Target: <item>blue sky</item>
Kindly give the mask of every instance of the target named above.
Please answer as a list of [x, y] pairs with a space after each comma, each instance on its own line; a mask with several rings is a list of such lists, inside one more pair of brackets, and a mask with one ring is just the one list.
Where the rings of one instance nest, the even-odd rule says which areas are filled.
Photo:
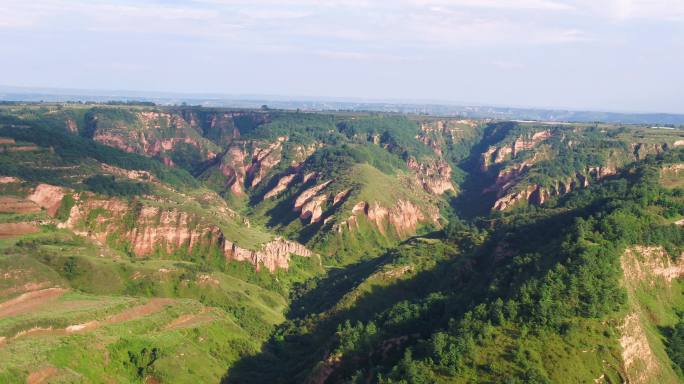
[[656, 111], [684, 113], [684, 0], [280, 0], [111, 1], [87, 0], [1, 0], [0, 5], [0, 84], [16, 86], [277, 95], [300, 97], [350, 97], [368, 99], [428, 100], [501, 105], [625, 111]]

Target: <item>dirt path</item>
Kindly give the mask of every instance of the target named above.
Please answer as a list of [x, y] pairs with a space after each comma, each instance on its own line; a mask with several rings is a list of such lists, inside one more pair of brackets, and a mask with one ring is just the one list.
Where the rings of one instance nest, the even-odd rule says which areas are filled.
[[202, 311], [196, 314], [185, 314], [178, 317], [167, 324], [162, 330], [173, 330], [192, 326], [194, 325], [212, 321], [216, 319], [209, 312], [209, 308], [203, 308]]
[[107, 319], [105, 322], [108, 324], [121, 322], [131, 320], [161, 311], [164, 307], [164, 306], [172, 304], [174, 300], [166, 298], [153, 298], [148, 303], [128, 309]]
[[[49, 328], [36, 327], [21, 331], [10, 338], [4, 338], [0, 339], [0, 346], [12, 340], [29, 336], [61, 336], [88, 331], [92, 331], [106, 325], [119, 323], [132, 320], [152, 314], [163, 310], [165, 306], [173, 303], [173, 299], [159, 298], [155, 298], [144, 304], [127, 309], [122, 312], [113, 315], [101, 321], [94, 320], [84, 323], [71, 325], [64, 328], [57, 328], [47, 327]], [[20, 297], [14, 300], [22, 299]]]
[[63, 288], [54, 287], [25, 293], [13, 299], [0, 303], [0, 318], [17, 315], [31, 311], [38, 307], [56, 299], [64, 294], [67, 290]]

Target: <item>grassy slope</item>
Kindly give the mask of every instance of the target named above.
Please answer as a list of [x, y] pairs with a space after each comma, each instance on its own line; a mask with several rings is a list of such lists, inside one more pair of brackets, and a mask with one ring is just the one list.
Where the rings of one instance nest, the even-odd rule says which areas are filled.
[[[125, 255], [111, 253], [104, 257], [102, 247], [62, 231], [55, 232], [47, 230], [42, 233], [30, 235], [23, 239], [4, 240], [0, 258], [0, 269], [14, 278], [3, 280], [0, 292], [8, 292], [2, 300], [17, 298], [21, 291], [12, 292], [11, 288], [33, 283], [45, 287], [59, 286], [70, 290], [56, 300], [45, 302], [28, 312], [0, 318], [0, 335], [8, 338], [0, 348], [3, 364], [1, 373], [9, 382], [22, 381], [26, 374], [48, 364], [61, 368], [68, 368], [88, 381], [103, 382], [109, 377], [119, 381], [137, 380], [136, 373], [129, 368], [127, 351], [138, 352], [143, 348], [159, 348], [161, 356], [148, 373], [162, 379], [184, 382], [196, 380], [217, 381], [230, 363], [242, 355], [257, 352], [260, 338], [266, 337], [271, 326], [281, 321], [286, 303], [281, 295], [216, 271], [198, 271], [193, 264], [162, 260], [144, 261], [131, 261]], [[81, 324], [96, 320], [103, 322], [111, 316], [148, 301], [148, 297], [173, 299], [157, 311], [127, 320], [104, 325], [97, 329], [68, 335], [58, 331], [70, 325]], [[172, 329], [168, 326], [183, 315], [199, 316], [204, 321]], [[53, 327], [53, 332], [13, 338], [19, 333], [34, 327]]]
[[[682, 238], [670, 228], [668, 193], [653, 184], [657, 177], [651, 166], [624, 174], [625, 179], [569, 195], [558, 208], [509, 214], [504, 220], [510, 222], [491, 234], [483, 249], [461, 253], [437, 240], [414, 241], [379, 259], [369, 260], [332, 274], [315, 284], [307, 285], [295, 301], [287, 322], [280, 328], [261, 355], [238, 363], [229, 373], [227, 382], [257, 382], [264, 379], [285, 383], [297, 382], [326, 373], [330, 383], [364, 378], [392, 383], [404, 378], [408, 382], [497, 382], [506, 377], [514, 382], [621, 382], [634, 376], [634, 367], [625, 367], [620, 342], [625, 317], [637, 306], [643, 318], [648, 339], [661, 369], [655, 381], [678, 382], [665, 351], [665, 327], [673, 326], [682, 303], [679, 281], [668, 287], [650, 286], [631, 291], [620, 288], [619, 258], [626, 246], [644, 241], [682, 248]], [[413, 359], [404, 357], [408, 347], [413, 351]], [[636, 206], [647, 200], [641, 211]], [[645, 200], [633, 200], [642, 193]], [[257, 371], [263, 365], [273, 369]], [[319, 346], [314, 350], [304, 348], [311, 345]], [[456, 241], [461, 246], [467, 236]], [[446, 344], [436, 340], [446, 337]]]

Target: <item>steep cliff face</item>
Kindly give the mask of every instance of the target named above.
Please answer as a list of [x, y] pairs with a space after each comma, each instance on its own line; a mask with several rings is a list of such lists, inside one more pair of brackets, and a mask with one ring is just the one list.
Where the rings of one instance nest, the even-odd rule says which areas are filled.
[[307, 189], [304, 191], [295, 199], [293, 207], [294, 211], [301, 211], [302, 207], [308, 202], [312, 199], [329, 185], [332, 183], [332, 180], [327, 181]]
[[[650, 154], [659, 154], [669, 149], [669, 145], [666, 143], [632, 143], [632, 151], [636, 161], [644, 158]], [[676, 141], [673, 145], [673, 147], [676, 147]]]
[[279, 164], [282, 158], [282, 150], [283, 142], [287, 141], [288, 137], [279, 137], [276, 142], [272, 143], [265, 147], [255, 149], [252, 155], [252, 162], [247, 169], [247, 171], [250, 181], [250, 187], [256, 187], [263, 179], [275, 166]]
[[448, 191], [456, 192], [456, 189], [452, 181], [453, 170], [447, 159], [450, 155], [454, 159], [460, 157], [450, 152], [461, 147], [466, 154], [467, 148], [474, 143], [479, 122], [462, 119], [449, 119], [447, 120], [437, 120], [421, 123], [419, 133], [415, 138], [430, 148], [434, 152], [436, 159], [423, 160], [419, 161], [412, 157], [407, 161], [407, 167], [413, 171], [418, 185], [422, 186], [429, 194], [440, 195]]
[[152, 157], [159, 157], [166, 165], [174, 165], [171, 154], [182, 143], [195, 148], [197, 154], [203, 160], [213, 159], [219, 151], [218, 147], [203, 137], [199, 129], [190, 122], [186, 121], [182, 115], [174, 112], [144, 111], [131, 111], [125, 118], [117, 116], [111, 117], [104, 112], [94, 113], [88, 122], [93, 140], [105, 145], [114, 147], [124, 151]]
[[351, 216], [341, 222], [334, 225], [334, 230], [339, 233], [346, 231], [354, 231], [359, 229], [359, 224], [358, 217], [364, 216], [366, 220], [373, 224], [383, 235], [388, 235], [387, 230], [391, 230], [400, 238], [404, 238], [415, 233], [418, 228], [421, 224], [430, 223], [437, 224], [439, 219], [439, 212], [435, 209], [431, 209], [421, 210], [417, 205], [405, 200], [398, 200], [395, 205], [388, 208], [377, 202], [370, 203], [363, 201], [356, 203], [351, 210]]
[[220, 227], [192, 213], [177, 209], [152, 206], [132, 206], [124, 200], [113, 198], [105, 200], [89, 195], [84, 199], [77, 194], [73, 194], [78, 203], [72, 207], [68, 220], [58, 226], [71, 230], [80, 235], [86, 236], [104, 244], [109, 240], [116, 242], [124, 241], [129, 244], [131, 252], [139, 257], [149, 256], [157, 252], [169, 254], [183, 249], [190, 253], [196, 248], [207, 249], [214, 246], [223, 251], [227, 260], [248, 261], [259, 270], [262, 266], [273, 272], [279, 268], [287, 269], [289, 265], [290, 255], [311, 256], [311, 252], [300, 244], [281, 238], [277, 238], [262, 245], [257, 249], [252, 250], [241, 247], [227, 238]]
[[179, 113], [188, 123], [192, 127], [203, 133], [202, 135], [223, 148], [241, 136], [241, 130], [248, 131], [255, 127], [270, 121], [270, 116], [268, 113], [256, 111], [225, 111], [210, 109], [199, 109], [190, 107], [181, 109]]
[[527, 204], [543, 204], [548, 198], [566, 194], [578, 188], [585, 188], [594, 183], [617, 173], [618, 169], [651, 154], [659, 154], [673, 147], [679, 135], [675, 133], [654, 131], [648, 129], [572, 124], [554, 125], [550, 123], [522, 122], [518, 123], [492, 123], [483, 140], [484, 147], [478, 157], [478, 166], [473, 172], [481, 175], [479, 180], [487, 180], [487, 186], [478, 185], [477, 188], [491, 204], [492, 210], [504, 210], [523, 201]]
[[271, 272], [274, 272], [280, 268], [287, 270], [289, 267], [289, 263], [291, 255], [297, 255], [306, 257], [310, 257], [312, 254], [307, 248], [300, 244], [279, 237], [267, 243], [259, 250], [247, 250], [239, 247], [229, 241], [223, 241], [223, 249], [227, 259], [241, 261], [247, 261], [256, 267], [257, 271], [263, 266]]
[[300, 219], [305, 220], [309, 220], [309, 223], [315, 223], [319, 222], [323, 213], [323, 207], [324, 203], [328, 201], [328, 194], [321, 194], [313, 197], [306, 202], [301, 208]]
[[544, 130], [527, 136], [518, 136], [511, 144], [490, 146], [481, 156], [481, 171], [488, 171], [489, 167], [494, 164], [499, 164], [512, 157], [518, 156], [523, 151], [533, 150], [536, 146], [552, 137], [552, 132], [548, 130]]
[[[235, 195], [244, 195], [247, 189], [256, 188], [264, 179], [282, 160], [282, 156], [283, 144], [289, 139], [286, 137], [279, 137], [274, 143], [264, 143], [253, 141], [236, 141], [230, 144], [222, 158], [218, 168], [225, 177], [225, 184]], [[268, 197], [274, 196], [283, 191], [287, 187], [284, 183], [281, 187], [286, 186], [282, 190], [275, 192]]]
[[484, 191], [497, 191], [497, 198], [492, 210], [503, 211], [513, 206], [519, 202], [523, 201], [529, 204], [541, 205], [550, 197], [564, 195], [578, 188], [586, 188], [593, 182], [599, 181], [606, 177], [616, 174], [616, 168], [611, 165], [604, 166], [588, 167], [584, 173], [577, 173], [574, 178], [571, 177], [564, 180], [556, 180], [553, 185], [545, 187], [537, 184], [529, 185], [523, 189], [519, 189], [518, 185], [520, 178], [529, 167], [524, 167], [519, 171], [515, 170], [505, 173], [497, 178], [497, 183]]
[[661, 247], [634, 246], [627, 249], [621, 258], [624, 285], [630, 298], [629, 311], [618, 328], [620, 334], [619, 341], [622, 351], [622, 358], [625, 368], [627, 379], [632, 383], [676, 382], [680, 380], [678, 376], [672, 369], [673, 365], [669, 360], [663, 359], [665, 347], [660, 338], [649, 337], [648, 329], [666, 326], [662, 323], [666, 320], [659, 311], [656, 316], [649, 309], [650, 303], [643, 301], [644, 296], [664, 307], [663, 309], [670, 310], [672, 297], [676, 296], [672, 289], [675, 280], [684, 276], [684, 255], [680, 255], [674, 259]]
[[442, 160], [430, 160], [423, 163], [418, 163], [414, 158], [410, 158], [407, 162], [407, 166], [414, 172], [414, 176], [418, 185], [422, 186], [426, 192], [436, 195], [440, 195], [448, 191], [455, 191], [455, 188], [451, 181], [452, 173], [452, 169], [446, 161]]
[[277, 182], [276, 186], [264, 195], [264, 199], [272, 198], [277, 196], [281, 193], [286, 190], [293, 181], [298, 174], [291, 174], [281, 177]]

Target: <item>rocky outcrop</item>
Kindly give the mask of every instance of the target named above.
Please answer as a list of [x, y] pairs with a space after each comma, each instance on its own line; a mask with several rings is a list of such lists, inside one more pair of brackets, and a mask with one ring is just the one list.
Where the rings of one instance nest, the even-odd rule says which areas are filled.
[[499, 164], [510, 158], [518, 156], [520, 152], [534, 149], [536, 146], [552, 137], [552, 133], [548, 130], [544, 130], [533, 134], [529, 137], [522, 136], [515, 139], [512, 144], [501, 146], [490, 146], [481, 156], [481, 170], [486, 172], [492, 164]]
[[513, 187], [531, 167], [534, 164], [535, 158], [528, 160], [509, 168], [502, 169], [498, 172], [494, 184], [484, 189], [483, 193], [506, 191]]
[[203, 139], [198, 131], [189, 126], [182, 116], [174, 113], [164, 112], [143, 111], [133, 114], [138, 121], [130, 122], [126, 120], [109, 122], [112, 125], [104, 125], [96, 115], [90, 122], [94, 126], [92, 139], [105, 145], [114, 147], [127, 152], [153, 157], [159, 157], [168, 165], [174, 165], [167, 153], [173, 151], [178, 144], [185, 143], [196, 147], [205, 160], [215, 157], [216, 153], [210, 149], [207, 141]]
[[0, 176], [0, 184], [4, 184], [17, 183], [21, 181], [21, 180], [15, 177], [9, 176]]
[[314, 179], [318, 176], [316, 172], [307, 172], [303, 177], [303, 184], [305, 184], [309, 182], [310, 180]]
[[399, 200], [395, 206], [389, 210], [389, 223], [394, 229], [400, 237], [405, 237], [414, 233], [416, 230], [420, 222], [424, 221], [426, 218], [420, 209], [409, 201]]
[[514, 142], [512, 147], [511, 154], [514, 157], [518, 155], [521, 151], [530, 150], [537, 146], [540, 143], [550, 138], [552, 133], [548, 130], [538, 132], [534, 133], [530, 138], [522, 137], [517, 138]]
[[54, 216], [59, 208], [65, 193], [63, 188], [47, 184], [39, 184], [31, 195], [26, 198], [31, 201], [32, 201], [42, 208], [46, 209], [50, 216]]
[[247, 173], [250, 180], [250, 187], [256, 187], [262, 180], [275, 166], [279, 164], [282, 158], [282, 144], [289, 138], [285, 137], [279, 137], [277, 141], [266, 146], [268, 147], [255, 149], [252, 155], [252, 160], [247, 169]]
[[292, 174], [281, 177], [275, 187], [268, 192], [264, 195], [264, 199], [267, 199], [275, 197], [287, 189], [297, 175], [295, 174]]
[[446, 119], [442, 120], [436, 120], [421, 122], [419, 134], [415, 138], [433, 150], [439, 159], [443, 159], [443, 148], [448, 144], [455, 144], [465, 139], [464, 134], [466, 130], [470, 132], [480, 123], [473, 120], [459, 119]]
[[320, 192], [326, 188], [333, 181], [331, 180], [310, 188], [301, 193], [295, 200], [293, 208], [294, 212], [300, 212], [300, 219], [306, 221], [307, 219], [309, 224], [320, 222], [323, 212], [324, 206], [329, 199], [329, 195], [325, 193], [321, 194]]
[[661, 290], [670, 288], [674, 280], [684, 276], [684, 254], [679, 255], [675, 260], [661, 247], [634, 246], [627, 249], [623, 254], [620, 260], [624, 278], [624, 285], [630, 298], [629, 302], [630, 312], [618, 328], [620, 335], [619, 343], [622, 348], [622, 357], [624, 364], [627, 378], [630, 383], [651, 383], [655, 377], [661, 378], [666, 376], [662, 375], [669, 367], [661, 364], [654, 351], [655, 346], [647, 335], [647, 327], [653, 325], [653, 319], [643, 315], [647, 312], [641, 306], [638, 294], [640, 290], [657, 287]]
[[138, 181], [156, 181], [156, 179], [151, 173], [147, 171], [135, 170], [129, 170], [117, 167], [102, 163], [100, 166], [103, 171], [110, 174]]
[[228, 149], [221, 162], [219, 169], [226, 178], [226, 184], [235, 195], [244, 195], [244, 188], [246, 172], [245, 159], [248, 157], [244, 146], [234, 145]]
[[328, 194], [320, 194], [322, 195], [317, 195], [308, 200], [301, 208], [300, 219], [305, 220], [309, 219], [310, 224], [319, 222], [323, 213], [323, 207], [324, 203], [328, 200]]
[[307, 257], [313, 255], [307, 248], [300, 244], [279, 237], [267, 243], [259, 250], [247, 250], [239, 247], [229, 241], [223, 241], [223, 247], [224, 253], [227, 259], [232, 260], [249, 262], [256, 267], [257, 271], [263, 266], [271, 272], [275, 272], [279, 268], [287, 270], [289, 267], [290, 255], [297, 255]]
[[512, 169], [502, 170], [497, 177], [495, 184], [484, 190], [483, 193], [497, 191], [497, 199], [492, 209], [499, 211], [505, 210], [522, 201], [526, 201], [529, 204], [541, 205], [549, 198], [555, 196], [561, 196], [566, 194], [577, 188], [587, 188], [590, 184], [590, 180], [598, 181], [606, 177], [616, 174], [617, 171], [614, 165], [596, 166], [587, 167], [585, 173], [576, 173], [575, 177], [562, 180], [557, 180], [554, 185], [544, 187], [536, 184], [530, 185], [523, 189], [516, 188], [521, 181], [522, 177], [529, 167], [523, 163], [517, 167]]
[[374, 203], [367, 204], [365, 213], [368, 220], [375, 224], [375, 225], [384, 236], [385, 232], [386, 222], [389, 215], [389, 210], [376, 202], [372, 202]]
[[78, 128], [77, 124], [75, 120], [71, 118], [67, 118], [69, 119], [66, 119], [65, 123], [67, 131], [73, 134], [77, 134], [78, 132]]
[[186, 245], [190, 251], [207, 235], [207, 230], [198, 224], [192, 222], [194, 218], [186, 212], [175, 210], [166, 210], [155, 207], [144, 207], [138, 215], [136, 225], [128, 232], [127, 237], [131, 244], [133, 252], [139, 256], [148, 255], [161, 248], [165, 253], [170, 253]]
[[590, 176], [597, 180], [599, 180], [609, 176], [616, 175], [617, 171], [615, 167], [611, 165], [604, 166], [588, 167], [587, 171]]
[[666, 143], [658, 144], [660, 143], [634, 143], [631, 144], [633, 155], [636, 160], [640, 160], [644, 158], [650, 154], [659, 154], [665, 152], [670, 146]]
[[[250, 141], [234, 141], [228, 148], [222, 158], [219, 169], [226, 178], [226, 186], [230, 188], [231, 192], [239, 196], [245, 194], [245, 188], [254, 188], [279, 164], [282, 159], [282, 147], [284, 142], [287, 141], [287, 137], [281, 137], [276, 141], [265, 146], [261, 143]], [[274, 196], [283, 191], [279, 191], [269, 197]]]
[[328, 186], [332, 181], [332, 180], [325, 182], [310, 188], [301, 193], [296, 199], [294, 203], [294, 211], [300, 211], [303, 206], [311, 199]]
[[413, 171], [418, 184], [427, 192], [434, 195], [440, 195], [448, 191], [456, 191], [451, 181], [452, 170], [448, 163], [442, 160], [433, 160], [422, 163], [417, 162], [412, 156], [407, 162], [407, 167]]
[[349, 195], [351, 191], [351, 189], [347, 189], [338, 193], [334, 196], [333, 203], [333, 205], [336, 205], [344, 201]]
[[394, 206], [388, 208], [376, 202], [368, 203], [362, 200], [353, 206], [352, 211], [352, 216], [332, 227], [339, 233], [346, 231], [351, 231], [358, 230], [359, 226], [358, 216], [363, 216], [379, 230], [383, 235], [387, 235], [387, 229], [391, 229], [398, 237], [403, 238], [414, 234], [420, 224], [430, 221], [437, 223], [439, 216], [438, 211], [432, 212], [425, 212], [411, 202], [406, 200], [398, 200]]
[[[226, 238], [222, 230], [216, 225], [202, 220], [192, 213], [176, 209], [169, 209], [153, 206], [144, 206], [133, 209], [127, 202], [115, 198], [104, 200], [95, 199], [91, 196], [84, 200], [80, 200], [72, 208], [68, 220], [58, 227], [70, 229], [80, 235], [86, 236], [102, 243], [114, 234], [117, 241], [124, 241], [128, 243], [132, 252], [139, 257], [152, 255], [156, 252], [171, 253], [183, 250], [189, 253], [197, 247], [205, 248], [214, 246], [223, 251], [226, 260], [248, 261], [258, 269], [263, 266], [272, 272], [279, 268], [287, 269], [289, 265], [290, 255], [310, 256], [311, 252], [302, 245], [282, 238], [277, 238], [254, 250], [243, 248]], [[127, 215], [126, 221], [121, 219]]]
[[494, 204], [493, 209], [499, 211], [503, 211], [509, 208], [522, 201], [528, 202], [535, 191], [539, 189], [539, 185], [531, 185], [524, 189], [504, 196], [498, 199]]

